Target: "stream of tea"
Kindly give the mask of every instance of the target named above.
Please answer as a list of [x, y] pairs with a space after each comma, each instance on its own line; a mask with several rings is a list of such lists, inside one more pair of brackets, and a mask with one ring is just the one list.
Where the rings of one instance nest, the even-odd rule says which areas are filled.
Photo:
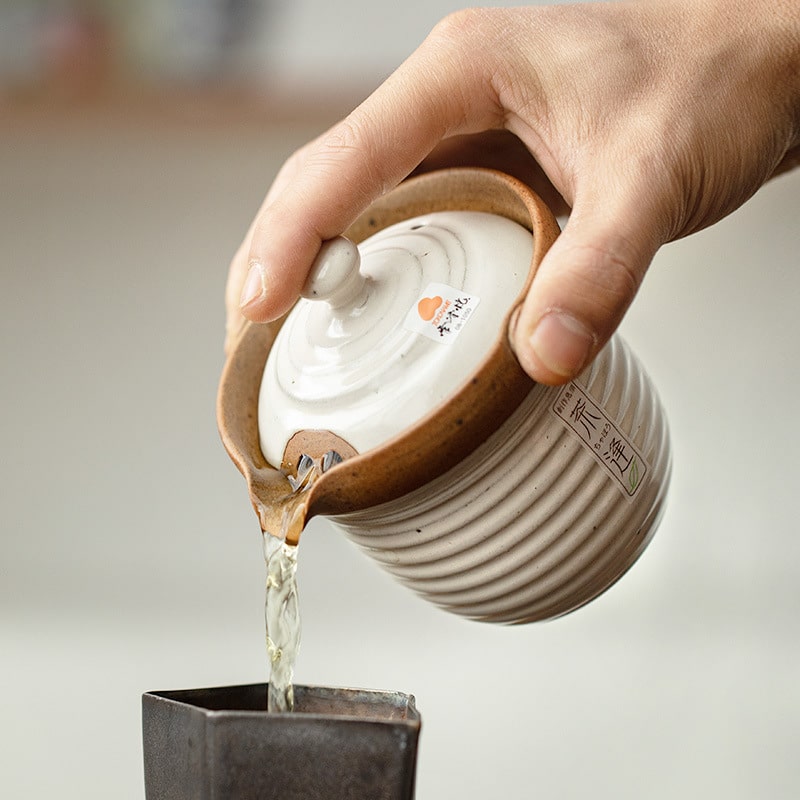
[[294, 707], [293, 672], [300, 641], [300, 622], [296, 575], [297, 565], [297, 546], [288, 545], [283, 539], [264, 532], [264, 555], [267, 568], [265, 604], [266, 642], [270, 673], [267, 706], [268, 711], [275, 712], [292, 711]]
[[[281, 529], [276, 536], [270, 531], [263, 531], [264, 556], [267, 570], [265, 600], [266, 642], [270, 673], [267, 706], [268, 712], [288, 712], [294, 709], [293, 673], [300, 642], [300, 616], [296, 575], [298, 546], [286, 543], [287, 534], [292, 526], [296, 505], [286, 503], [282, 518]], [[296, 476], [288, 476], [293, 497], [308, 490], [323, 473], [342, 460], [338, 453], [330, 451], [319, 460], [303, 455], [299, 462]]]

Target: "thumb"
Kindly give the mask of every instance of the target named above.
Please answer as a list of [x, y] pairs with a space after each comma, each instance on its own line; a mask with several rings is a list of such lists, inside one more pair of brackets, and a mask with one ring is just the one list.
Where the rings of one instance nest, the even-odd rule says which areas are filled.
[[635, 295], [658, 247], [664, 241], [658, 217], [644, 204], [632, 198], [612, 204], [598, 200], [577, 201], [566, 226], [541, 263], [511, 332], [512, 345], [524, 370], [538, 382], [553, 385], [565, 383], [587, 366], [616, 330]]

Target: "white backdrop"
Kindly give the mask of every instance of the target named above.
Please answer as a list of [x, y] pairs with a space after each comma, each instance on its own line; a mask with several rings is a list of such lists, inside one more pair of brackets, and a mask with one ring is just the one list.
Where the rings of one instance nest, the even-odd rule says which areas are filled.
[[[216, 384], [222, 364], [222, 295], [227, 261], [279, 163], [318, 128], [202, 127], [88, 119], [4, 127], [0, 133], [0, 329], [2, 333], [0, 442], [0, 680], [0, 786], [5, 797], [142, 798], [139, 696], [145, 691], [264, 680], [261, 539], [242, 482], [219, 444], [213, 416]], [[631, 799], [798, 797], [796, 756], [800, 735], [800, 539], [797, 535], [798, 429], [799, 173], [776, 180], [734, 215], [712, 229], [663, 249], [622, 329], [660, 388], [671, 422], [676, 458], [667, 516], [649, 550], [626, 578], [591, 606], [551, 624], [498, 629], [450, 617], [398, 587], [321, 520], [304, 534], [299, 571], [304, 633], [297, 682], [398, 689], [415, 693], [423, 718], [417, 797], [421, 799], [506, 797]]]

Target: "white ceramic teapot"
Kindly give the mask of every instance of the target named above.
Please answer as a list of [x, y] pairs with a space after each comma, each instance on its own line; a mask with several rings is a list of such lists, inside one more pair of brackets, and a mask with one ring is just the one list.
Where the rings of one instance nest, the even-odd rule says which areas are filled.
[[298, 303], [285, 318], [268, 326], [248, 325], [233, 348], [220, 387], [218, 418], [224, 444], [246, 478], [264, 530], [295, 542], [310, 516], [324, 513], [393, 575], [432, 602], [470, 618], [502, 622], [524, 622], [560, 616], [586, 603], [616, 581], [639, 556], [657, 528], [669, 480], [670, 452], [665, 416], [649, 378], [619, 336], [614, 336], [588, 369], [563, 388], [535, 384], [521, 369], [511, 350], [507, 331], [541, 260], [559, 231], [545, 204], [524, 185], [498, 172], [464, 169], [435, 173], [408, 181], [373, 205], [346, 234], [354, 241], [334, 240], [323, 247]]

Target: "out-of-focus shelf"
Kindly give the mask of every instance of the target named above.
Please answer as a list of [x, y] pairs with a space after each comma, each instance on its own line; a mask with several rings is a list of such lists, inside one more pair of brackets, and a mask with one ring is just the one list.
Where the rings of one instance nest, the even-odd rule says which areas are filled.
[[167, 85], [160, 87], [140, 83], [110, 82], [98, 87], [40, 86], [0, 87], [0, 113], [5, 128], [20, 126], [102, 124], [189, 126], [200, 124], [210, 127], [316, 123], [331, 124], [345, 115], [369, 93], [369, 87], [343, 86], [335, 91], [318, 91], [306, 85], [297, 87], [285, 86], [277, 90], [245, 85]]

